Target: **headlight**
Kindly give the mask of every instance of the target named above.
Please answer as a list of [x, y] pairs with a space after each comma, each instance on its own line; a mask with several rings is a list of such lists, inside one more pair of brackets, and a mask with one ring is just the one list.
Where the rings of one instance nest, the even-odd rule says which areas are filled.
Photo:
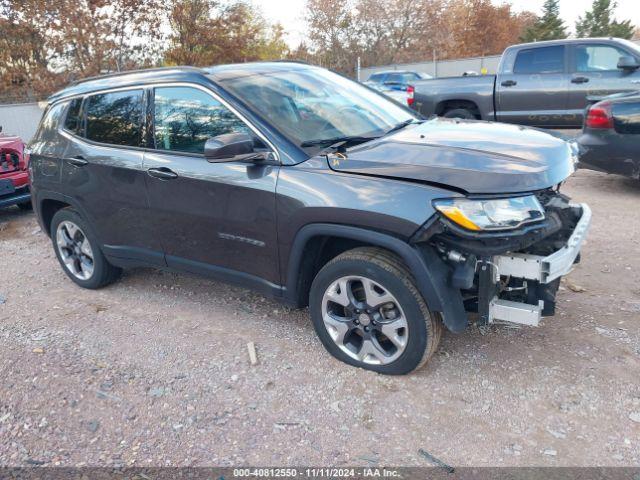
[[479, 200], [473, 200], [464, 198], [440, 200], [434, 201], [434, 207], [451, 221], [469, 230], [475, 231], [512, 229], [524, 224], [544, 219], [544, 210], [535, 196], [530, 196], [501, 199]]

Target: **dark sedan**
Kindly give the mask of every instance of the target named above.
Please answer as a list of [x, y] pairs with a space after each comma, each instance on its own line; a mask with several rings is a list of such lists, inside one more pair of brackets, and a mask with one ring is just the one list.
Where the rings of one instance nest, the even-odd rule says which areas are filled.
[[580, 166], [586, 168], [640, 179], [640, 92], [625, 93], [606, 97], [588, 108], [582, 135], [577, 139], [580, 146]]

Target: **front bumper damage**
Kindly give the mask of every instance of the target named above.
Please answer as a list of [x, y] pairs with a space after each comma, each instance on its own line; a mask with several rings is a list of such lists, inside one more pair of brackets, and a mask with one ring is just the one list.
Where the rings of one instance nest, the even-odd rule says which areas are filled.
[[[591, 223], [591, 209], [585, 204], [579, 204], [582, 214], [575, 228], [564, 246], [550, 255], [544, 256], [525, 253], [515, 253], [494, 256], [490, 263], [491, 273], [494, 277], [497, 284], [506, 279], [519, 279], [525, 282], [534, 282], [538, 285], [547, 285], [554, 284], [559, 279], [570, 272], [580, 253], [581, 247], [585, 239]], [[538, 299], [538, 306], [510, 300], [500, 299], [497, 293], [488, 303], [487, 323], [504, 322], [515, 323], [533, 326], [537, 326], [544, 311], [545, 299]]]
[[514, 231], [488, 234], [464, 231], [441, 218], [426, 226], [415, 238], [417, 243], [429, 244], [449, 267], [448, 284], [460, 292], [465, 312], [478, 314], [476, 322], [479, 326], [497, 323], [512, 323], [537, 327], [542, 317], [555, 314], [555, 299], [561, 277], [570, 272], [574, 264], [580, 261], [580, 251], [591, 223], [591, 210], [586, 204], [573, 204], [556, 190], [548, 190], [537, 194], [546, 212], [546, 220]]

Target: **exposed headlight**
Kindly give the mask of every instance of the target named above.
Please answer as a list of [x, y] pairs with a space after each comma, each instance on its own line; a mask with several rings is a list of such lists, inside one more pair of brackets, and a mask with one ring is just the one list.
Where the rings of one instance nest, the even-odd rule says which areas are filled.
[[530, 196], [500, 199], [480, 200], [473, 200], [465, 198], [440, 200], [434, 201], [434, 207], [451, 221], [469, 230], [475, 231], [512, 229], [528, 223], [544, 219], [544, 210], [535, 196]]

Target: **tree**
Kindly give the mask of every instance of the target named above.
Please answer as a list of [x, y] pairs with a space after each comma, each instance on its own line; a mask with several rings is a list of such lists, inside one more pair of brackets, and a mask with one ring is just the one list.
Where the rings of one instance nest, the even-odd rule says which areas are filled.
[[506, 47], [517, 42], [524, 29], [531, 26], [535, 21], [535, 16], [529, 12], [525, 12], [518, 14], [512, 13], [510, 4], [495, 5], [489, 0], [461, 0], [453, 4], [448, 10], [448, 17], [450, 24], [448, 28], [452, 36], [448, 54], [455, 58], [472, 57], [497, 54], [502, 52]]
[[44, 97], [71, 80], [101, 73], [151, 65], [157, 62], [159, 52], [151, 46], [162, 45], [160, 24], [163, 0], [47, 0], [0, 0], [0, 71], [5, 88], [10, 88], [13, 94], [31, 99]]
[[282, 27], [278, 24], [269, 26], [259, 11], [248, 4], [241, 1], [225, 4], [212, 0], [176, 0], [172, 6], [169, 18], [172, 33], [170, 37], [170, 47], [165, 54], [165, 64], [172, 65], [180, 64], [200, 66], [256, 60], [279, 59], [288, 54]]
[[566, 29], [562, 20], [559, 15], [559, 0], [545, 0], [543, 8], [543, 13], [533, 25], [526, 29], [520, 40], [526, 42], [560, 39], [567, 37]]
[[591, 11], [586, 12], [584, 17], [580, 17], [576, 23], [576, 33], [578, 37], [599, 37], [610, 36], [631, 39], [634, 35], [635, 29], [630, 20], [625, 20], [621, 22], [614, 20], [614, 11], [617, 5], [615, 1], [607, 0], [594, 0]]

